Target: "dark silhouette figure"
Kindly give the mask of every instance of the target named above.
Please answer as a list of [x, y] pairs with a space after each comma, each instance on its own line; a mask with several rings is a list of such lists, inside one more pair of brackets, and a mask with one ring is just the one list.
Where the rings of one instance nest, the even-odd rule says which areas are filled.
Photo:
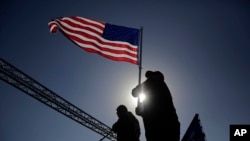
[[127, 110], [127, 107], [123, 105], [119, 105], [116, 110], [117, 110], [117, 114], [118, 118], [117, 122], [114, 123], [112, 127], [112, 129], [116, 134], [117, 132], [117, 141], [139, 141], [140, 135], [140, 129], [139, 122], [136, 118], [131, 112]]
[[142, 110], [140, 106], [136, 108], [136, 114], [141, 116], [143, 119], [145, 130], [145, 134], [147, 141], [157, 141], [164, 140], [179, 141], [180, 139], [180, 123], [173, 103], [172, 98], [170, 91], [168, 87], [164, 81], [164, 77], [162, 73], [158, 71], [153, 72], [151, 71], [147, 71], [145, 75], [147, 79], [144, 82], [137, 86], [132, 90], [132, 94], [134, 97], [138, 97], [140, 92], [144, 93], [146, 97], [145, 101], [142, 102]]

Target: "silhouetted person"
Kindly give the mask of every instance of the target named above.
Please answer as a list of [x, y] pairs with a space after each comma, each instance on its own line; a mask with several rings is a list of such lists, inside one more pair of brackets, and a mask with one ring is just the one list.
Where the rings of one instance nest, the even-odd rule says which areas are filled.
[[119, 105], [116, 110], [117, 110], [117, 114], [118, 118], [117, 122], [114, 123], [112, 127], [112, 129], [116, 134], [117, 132], [117, 141], [139, 141], [140, 135], [140, 128], [139, 123], [135, 116], [129, 111], [128, 111], [126, 106], [122, 105]]
[[179, 141], [180, 139], [180, 125], [176, 111], [176, 110], [173, 103], [172, 98], [170, 91], [168, 87], [164, 81], [164, 77], [162, 73], [158, 71], [153, 72], [148, 70], [145, 74], [146, 78], [148, 79], [144, 81], [144, 82], [137, 86], [132, 90], [132, 95], [137, 98], [142, 90], [146, 97], [146, 98], [143, 102], [143, 110], [138, 107], [136, 109], [136, 114], [141, 116], [143, 119], [145, 130], [145, 134], [147, 141], [158, 141], [162, 140]]

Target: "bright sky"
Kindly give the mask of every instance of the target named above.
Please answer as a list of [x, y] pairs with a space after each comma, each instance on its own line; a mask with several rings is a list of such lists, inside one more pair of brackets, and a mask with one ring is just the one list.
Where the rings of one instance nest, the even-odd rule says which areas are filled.
[[[142, 81], [146, 80], [143, 74], [148, 70], [159, 70], [165, 75], [166, 81], [170, 89], [181, 125], [181, 138], [197, 112], [200, 116], [201, 122], [208, 141], [229, 141], [229, 124], [250, 124], [249, 102], [250, 96], [250, 14], [250, 2], [246, 0], [234, 0], [214, 2], [199, 2], [191, 1], [187, 2], [175, 1], [138, 1], [126, 0], [122, 1], [109, 0], [105, 1], [89, 0], [82, 1], [76, 0], [67, 1], [31, 0], [2, 0], [0, 6], [0, 57], [4, 59], [47, 87], [94, 117], [111, 127], [117, 119], [115, 108], [120, 104], [126, 104], [129, 110], [133, 112], [137, 101], [131, 96], [131, 91], [138, 83], [138, 66], [129, 63], [112, 61], [95, 54], [87, 53], [79, 48], [60, 33], [52, 34], [49, 31], [48, 23], [52, 18], [68, 16], [79, 16], [101, 20], [113, 24], [136, 28], [143, 26], [143, 32]], [[0, 137], [2, 141], [34, 140], [39, 141], [97, 141], [102, 137], [98, 134], [68, 118], [4, 82], [0, 80]], [[142, 132], [141, 141], [145, 141], [142, 119], [137, 116], [140, 122]]]

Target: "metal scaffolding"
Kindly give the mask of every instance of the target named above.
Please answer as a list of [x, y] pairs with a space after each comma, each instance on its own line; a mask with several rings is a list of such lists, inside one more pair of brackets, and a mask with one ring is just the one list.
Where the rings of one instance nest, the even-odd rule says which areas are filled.
[[71, 103], [58, 95], [35, 80], [12, 65], [0, 58], [0, 79], [20, 90], [32, 97], [36, 99], [55, 110], [70, 118], [84, 126], [105, 137], [110, 140], [116, 140], [116, 135], [115, 133], [111, 131], [111, 128], [100, 121], [96, 119]]

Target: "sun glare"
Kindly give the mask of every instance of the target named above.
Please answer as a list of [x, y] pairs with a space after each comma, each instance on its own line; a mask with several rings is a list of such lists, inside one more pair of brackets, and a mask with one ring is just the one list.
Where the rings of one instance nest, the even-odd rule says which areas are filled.
[[143, 102], [146, 98], [145, 94], [144, 93], [140, 93], [139, 96], [139, 102]]

